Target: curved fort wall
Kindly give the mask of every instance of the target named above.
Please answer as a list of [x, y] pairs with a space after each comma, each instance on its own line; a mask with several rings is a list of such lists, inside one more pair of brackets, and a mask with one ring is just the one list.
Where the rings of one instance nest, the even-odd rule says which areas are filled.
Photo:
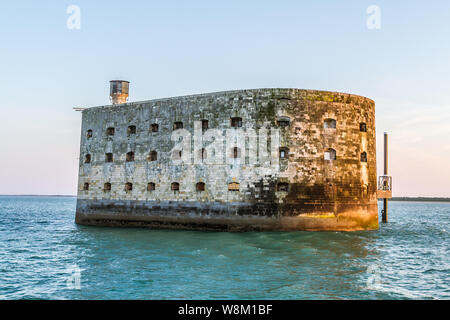
[[377, 199], [375, 126], [374, 101], [360, 96], [322, 91], [290, 89], [258, 89], [214, 93], [154, 100], [117, 105], [90, 108], [83, 111], [76, 223], [92, 225], [142, 226], [209, 230], [359, 230], [378, 228]]

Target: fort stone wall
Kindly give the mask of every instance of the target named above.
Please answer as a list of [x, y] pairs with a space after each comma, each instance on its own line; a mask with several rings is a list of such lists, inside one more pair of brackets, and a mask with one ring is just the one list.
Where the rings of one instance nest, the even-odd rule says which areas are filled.
[[375, 106], [373, 100], [355, 95], [322, 91], [291, 89], [255, 89], [196, 95], [90, 108], [83, 111], [76, 223], [92, 225], [139, 226], [206, 230], [365, 230], [378, 228], [375, 123]]

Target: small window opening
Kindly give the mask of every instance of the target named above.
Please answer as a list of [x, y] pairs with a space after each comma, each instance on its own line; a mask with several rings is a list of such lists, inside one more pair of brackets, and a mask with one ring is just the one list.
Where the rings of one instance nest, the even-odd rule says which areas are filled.
[[242, 127], [242, 118], [238, 117], [232, 117], [231, 120], [231, 127], [238, 128], [238, 127]]
[[111, 127], [107, 128], [106, 132], [108, 136], [114, 136], [115, 132], [115, 128]]
[[149, 182], [147, 186], [147, 191], [154, 191], [156, 188], [155, 183], [151, 182]]
[[125, 184], [125, 191], [132, 191], [133, 189], [133, 184], [129, 182]]
[[157, 161], [157, 153], [154, 149], [152, 152], [151, 150], [149, 157], [151, 162], [152, 161]]
[[92, 138], [93, 134], [93, 132], [90, 128], [88, 131], [87, 129], [87, 136], [88, 140], [90, 138]]
[[158, 132], [159, 130], [159, 125], [155, 123], [153, 124], [151, 124], [151, 132]]
[[105, 183], [104, 186], [104, 192], [108, 192], [111, 191], [111, 183]]
[[207, 130], [208, 128], [208, 120], [202, 120], [202, 130]]
[[367, 154], [366, 152], [362, 152], [360, 156], [360, 161], [363, 162], [367, 162]]
[[280, 159], [288, 159], [289, 155], [289, 148], [285, 147], [283, 147], [279, 149], [279, 155]]
[[240, 158], [241, 156], [241, 152], [240, 148], [236, 147], [234, 147], [233, 149], [232, 147], [231, 158]]
[[90, 154], [86, 154], [84, 163], [91, 163], [91, 155]]
[[362, 196], [363, 198], [367, 198], [368, 196], [368, 185], [363, 185], [362, 188]]
[[201, 148], [203, 149], [199, 150], [199, 155], [201, 160], [203, 160], [207, 159], [207, 152], [205, 148]]
[[113, 162], [113, 154], [111, 153], [106, 153], [105, 156], [105, 161], [108, 162]]
[[133, 162], [135, 158], [134, 156], [134, 152], [128, 152], [126, 155], [126, 162]]
[[277, 191], [285, 192], [289, 191], [289, 184], [284, 182], [281, 182], [277, 184]]
[[334, 119], [326, 119], [324, 122], [324, 128], [336, 129], [336, 120]]
[[89, 183], [84, 183], [83, 189], [84, 191], [88, 191], [89, 189]]
[[324, 159], [327, 160], [336, 160], [336, 150], [335, 150], [331, 148], [329, 148], [324, 154]]
[[173, 182], [171, 185], [171, 190], [174, 191], [179, 191], [179, 183], [177, 182]]
[[172, 153], [172, 159], [175, 160], [181, 160], [182, 156], [182, 151], [180, 150], [174, 150]]
[[360, 123], [360, 132], [367, 132], [367, 127], [366, 123]]
[[174, 122], [173, 126], [173, 130], [182, 129], [183, 127], [183, 122]]
[[136, 126], [132, 125], [130, 126], [129, 126], [127, 131], [128, 135], [136, 134]]
[[201, 182], [198, 182], [196, 185], [196, 190], [201, 192], [204, 191], [205, 191], [205, 183]]
[[240, 187], [240, 184], [236, 182], [232, 182], [228, 184], [228, 190], [231, 191], [239, 191]]
[[288, 117], [280, 117], [277, 121], [278, 126], [282, 127], [286, 127], [290, 125], [290, 118]]

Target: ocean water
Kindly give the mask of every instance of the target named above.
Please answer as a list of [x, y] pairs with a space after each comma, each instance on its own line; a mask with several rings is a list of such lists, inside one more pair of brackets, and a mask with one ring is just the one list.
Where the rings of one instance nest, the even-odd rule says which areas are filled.
[[79, 226], [74, 223], [75, 197], [18, 197], [0, 196], [0, 299], [450, 299], [450, 203], [390, 202], [390, 222], [377, 231], [348, 233], [340, 232], [270, 232], [235, 233], [106, 228]]

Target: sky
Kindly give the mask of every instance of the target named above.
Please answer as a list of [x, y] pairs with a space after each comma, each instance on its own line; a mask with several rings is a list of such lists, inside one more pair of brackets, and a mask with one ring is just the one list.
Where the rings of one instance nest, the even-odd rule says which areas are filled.
[[[393, 177], [393, 196], [423, 196], [450, 197], [450, 2], [446, 0], [422, 1], [299, 1], [234, 1], [81, 1], [81, 0], [3, 1], [0, 10], [0, 42], [0, 194], [76, 194], [81, 123], [81, 114], [71, 109], [109, 104], [109, 79], [125, 79], [130, 81], [130, 102], [166, 97], [228, 90], [277, 87], [326, 90], [359, 94], [373, 99], [376, 105], [377, 155], [378, 173], [382, 174], [383, 132], [389, 132], [389, 172]], [[80, 9], [79, 29], [69, 28], [67, 22], [74, 14], [66, 11], [73, 4]], [[367, 8], [375, 4], [380, 10], [379, 28], [368, 28], [368, 19], [373, 22], [373, 10], [368, 15]]]

